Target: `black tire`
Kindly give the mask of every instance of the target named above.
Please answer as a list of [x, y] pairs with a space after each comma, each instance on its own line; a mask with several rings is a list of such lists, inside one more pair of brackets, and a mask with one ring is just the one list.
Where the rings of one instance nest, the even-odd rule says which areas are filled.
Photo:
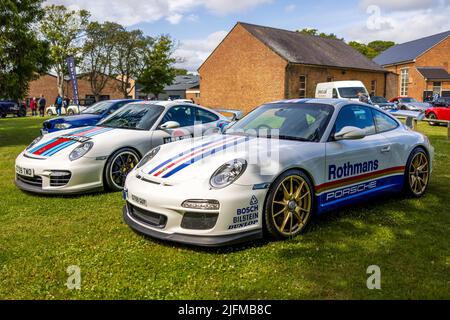
[[139, 161], [141, 157], [136, 151], [130, 148], [124, 148], [117, 151], [110, 156], [105, 166], [104, 175], [104, 182], [106, 189], [113, 191], [118, 191], [122, 190], [125, 182], [126, 175], [136, 166]]
[[6, 118], [7, 115], [4, 113], [3, 112], [0, 116], [2, 117], [0, 118]]
[[[404, 185], [403, 192], [408, 196], [419, 198], [423, 196], [426, 192], [429, 184], [430, 178], [430, 162], [429, 157], [426, 151], [422, 148], [417, 148], [412, 151], [409, 157], [406, 165], [404, 179]], [[424, 161], [426, 161], [426, 165], [424, 165]]]
[[[438, 120], [437, 115], [433, 112], [432, 112], [428, 115], [428, 119], [433, 120]], [[433, 122], [429, 122], [429, 125], [434, 126], [438, 126], [439, 124], [440, 123]]]
[[[315, 197], [313, 184], [306, 174], [300, 170], [293, 169], [287, 171], [278, 177], [272, 184], [268, 192], [264, 208], [264, 225], [266, 233], [273, 239], [282, 240], [292, 238], [304, 232], [315, 210]], [[289, 188], [283, 188], [282, 184], [289, 180]], [[288, 232], [285, 228], [289, 225]], [[299, 193], [296, 197], [297, 191]]]
[[75, 114], [73, 110], [68, 110], [68, 114], [69, 116], [73, 116]]
[[46, 112], [48, 116], [53, 116], [53, 113], [51, 109], [48, 109], [50, 110], [46, 110], [48, 111]]

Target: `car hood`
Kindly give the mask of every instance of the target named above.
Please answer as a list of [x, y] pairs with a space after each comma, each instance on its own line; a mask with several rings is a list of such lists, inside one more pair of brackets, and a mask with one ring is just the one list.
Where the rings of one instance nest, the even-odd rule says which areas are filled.
[[133, 140], [133, 136], [138, 135], [142, 135], [141, 131], [121, 129], [92, 126], [74, 129], [64, 130], [45, 135], [37, 144], [24, 153], [28, 156], [41, 159], [54, 158], [62, 158], [67, 159], [68, 155], [78, 146], [85, 142], [90, 141], [94, 143], [93, 148], [87, 153], [85, 157], [95, 157], [108, 155], [118, 147], [122, 146], [124, 142], [129, 142]]
[[[251, 185], [270, 181], [287, 167], [297, 164], [322, 154], [323, 145], [318, 143], [250, 137], [234, 135], [225, 135], [218, 134], [204, 137], [180, 141], [161, 146], [160, 150], [154, 158], [133, 172], [138, 177], [150, 182], [171, 185], [195, 181], [207, 183], [215, 171], [224, 164], [235, 159], [243, 159], [247, 161], [247, 168], [244, 173], [235, 183], [242, 185]], [[302, 150], [302, 152], [293, 152], [293, 150]]]
[[76, 115], [72, 116], [55, 118], [56, 119], [47, 120], [46, 122], [51, 124], [62, 123], [85, 123], [98, 122], [102, 117], [101, 115], [91, 114], [79, 114], [81, 115]]
[[408, 103], [405, 103], [405, 105], [409, 106], [422, 110], [424, 110], [430, 107], [430, 104], [426, 103], [416, 102], [412, 102]]

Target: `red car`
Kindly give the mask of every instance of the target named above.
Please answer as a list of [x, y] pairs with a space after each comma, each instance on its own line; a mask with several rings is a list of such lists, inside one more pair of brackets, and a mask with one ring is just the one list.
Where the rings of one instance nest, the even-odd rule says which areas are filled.
[[[429, 119], [446, 120], [450, 121], [450, 97], [443, 97], [436, 100], [438, 101], [433, 102], [433, 106], [425, 111], [425, 117]], [[430, 125], [438, 125], [438, 123], [430, 122]]]

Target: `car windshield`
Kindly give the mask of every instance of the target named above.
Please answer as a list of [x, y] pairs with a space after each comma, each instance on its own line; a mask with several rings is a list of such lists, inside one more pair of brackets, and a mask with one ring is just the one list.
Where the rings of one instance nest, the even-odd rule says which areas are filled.
[[346, 98], [350, 99], [359, 98], [358, 95], [358, 93], [366, 94], [367, 96], [367, 92], [365, 88], [363, 87], [344, 87], [338, 89], [339, 93], [342, 98]]
[[321, 138], [328, 124], [334, 109], [331, 105], [319, 104], [297, 103], [280, 103], [264, 105], [258, 108], [239, 121], [228, 129], [225, 134], [241, 135], [282, 139], [283, 140], [289, 140], [318, 142]]
[[104, 120], [100, 122], [99, 126], [115, 128], [131, 129], [136, 130], [149, 130], [154, 124], [164, 110], [165, 109], [163, 106], [151, 104], [139, 104], [133, 103], [127, 105]]
[[383, 98], [385, 97], [374, 96], [372, 97], [371, 98], [372, 102], [375, 103], [388, 103], [387, 99]]
[[85, 114], [94, 114], [98, 115], [103, 113], [109, 109], [113, 103], [112, 102], [108, 102], [102, 101], [103, 102], [99, 102], [91, 106], [85, 110], [80, 113]]
[[399, 101], [403, 103], [410, 103], [417, 102], [417, 100], [413, 98], [400, 98]]

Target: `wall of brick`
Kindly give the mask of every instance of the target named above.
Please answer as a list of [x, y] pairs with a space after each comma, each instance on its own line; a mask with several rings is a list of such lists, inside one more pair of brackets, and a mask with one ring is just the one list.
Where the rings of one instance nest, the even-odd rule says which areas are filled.
[[287, 62], [255, 38], [251, 34], [238, 24], [199, 69], [201, 94], [200, 103], [207, 107], [239, 109], [248, 112], [254, 108], [268, 101], [283, 99], [285, 95], [285, 70]]
[[[28, 93], [27, 98], [38, 97], [43, 93], [46, 98], [48, 105], [53, 104], [56, 99], [58, 92], [56, 86], [56, 77], [49, 75], [43, 75], [35, 80], [31, 82]], [[110, 79], [103, 90], [102, 95], [109, 95], [111, 99], [119, 99], [124, 98], [122, 94], [118, 89], [116, 84], [118, 80]], [[92, 91], [90, 86], [90, 82], [85, 78], [82, 77], [78, 78], [79, 96], [80, 99], [85, 99], [87, 95], [92, 95]], [[65, 86], [65, 93], [71, 100], [73, 96], [72, 86], [70, 81], [66, 81]]]
[[[106, 84], [104, 89], [102, 91], [101, 95], [108, 95], [110, 99], [120, 99], [124, 98], [123, 94], [119, 90], [117, 86], [117, 80], [110, 78]], [[93, 95], [91, 88], [90, 81], [85, 77], [79, 77], [77, 80], [78, 84], [79, 98], [84, 99], [89, 95]], [[72, 99], [73, 95], [72, 85], [70, 81], [66, 84], [66, 89], [65, 91], [68, 97]]]
[[42, 94], [44, 94], [48, 104], [52, 104], [55, 100], [58, 93], [56, 86], [57, 82], [55, 77], [51, 75], [43, 75], [35, 80], [30, 82], [28, 91], [27, 98], [34, 98], [32, 97], [38, 98]]
[[[448, 38], [422, 55], [417, 58], [415, 62], [386, 67], [387, 70], [396, 74], [397, 86], [395, 96], [399, 96], [401, 88], [400, 85], [400, 73], [402, 68], [408, 68], [409, 73], [408, 96], [412, 97], [420, 101], [423, 99], [423, 94], [425, 90], [432, 90], [432, 82], [427, 83], [422, 74], [418, 72], [417, 67], [444, 67], [450, 73], [449, 65], [450, 57], [450, 38]], [[450, 82], [443, 82], [442, 85], [443, 90], [450, 90]]]
[[328, 80], [337, 81], [357, 80], [362, 81], [370, 94], [371, 91], [371, 81], [376, 81], [376, 95], [380, 96], [384, 96], [385, 80], [384, 72], [377, 72], [363, 71], [344, 69], [321, 67], [298, 65], [289, 65], [287, 72], [287, 91], [286, 98], [292, 99], [300, 97], [300, 76], [306, 76], [306, 98], [314, 98], [316, 87], [318, 83], [327, 82]]

